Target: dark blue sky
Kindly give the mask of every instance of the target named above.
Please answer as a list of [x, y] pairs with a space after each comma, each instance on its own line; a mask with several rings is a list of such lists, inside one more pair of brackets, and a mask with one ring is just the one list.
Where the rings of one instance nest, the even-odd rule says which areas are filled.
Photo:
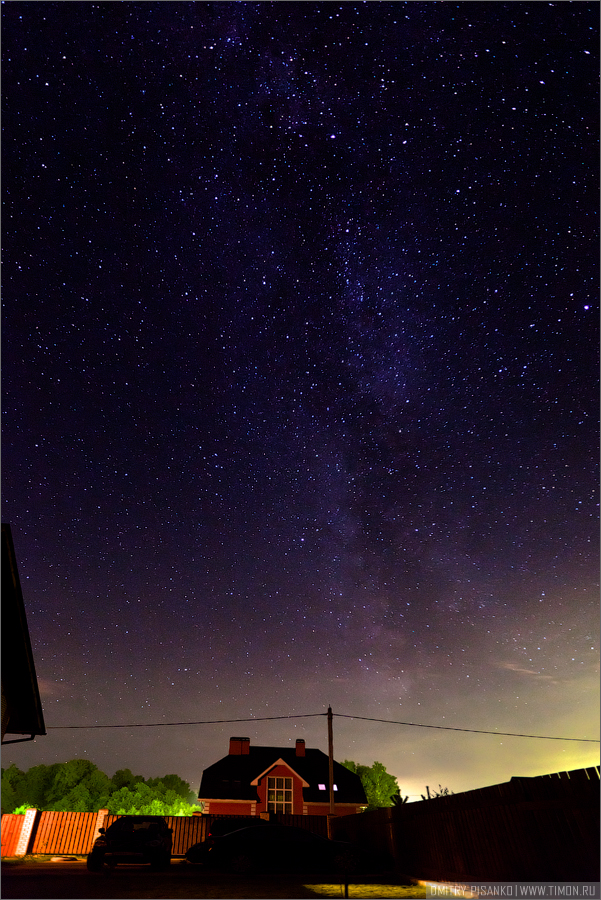
[[[11, 3], [2, 5], [4, 46], [3, 519], [12, 526], [48, 726], [196, 720], [326, 712], [488, 730], [598, 738], [598, 232], [598, 4], [588, 3]], [[337, 719], [336, 754], [363, 763], [381, 760], [409, 794], [441, 781], [454, 790], [594, 763], [597, 745], [480, 737]], [[175, 771], [196, 786], [203, 768], [227, 752], [227, 737], [241, 725], [55, 732], [5, 754], [22, 767], [85, 755], [109, 773], [126, 766], [147, 776]], [[326, 747], [325, 719], [242, 726], [256, 743], [275, 744], [306, 736], [309, 746]]]

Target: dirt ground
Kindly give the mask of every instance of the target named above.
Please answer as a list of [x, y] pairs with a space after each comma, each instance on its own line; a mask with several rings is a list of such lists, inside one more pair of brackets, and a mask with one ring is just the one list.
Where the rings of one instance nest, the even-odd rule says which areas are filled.
[[[140, 898], [191, 898], [222, 900], [238, 900], [236, 898], [298, 900], [305, 898], [345, 898], [345, 884], [324, 882], [318, 877], [302, 876], [257, 876], [253, 877], [204, 872], [201, 868], [174, 859], [168, 872], [152, 872], [145, 866], [123, 865], [110, 872], [88, 873], [83, 859], [70, 859], [28, 858], [22, 861], [2, 861], [2, 897], [32, 900], [87, 900], [92, 897], [101, 900]], [[390, 876], [349, 883], [347, 897], [352, 898], [425, 898], [426, 887], [398, 883]]]

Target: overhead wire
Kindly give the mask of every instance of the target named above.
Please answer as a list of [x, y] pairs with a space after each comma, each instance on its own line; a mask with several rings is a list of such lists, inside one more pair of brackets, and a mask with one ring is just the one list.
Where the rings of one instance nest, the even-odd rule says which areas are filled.
[[346, 718], [358, 719], [382, 723], [402, 725], [406, 726], [426, 728], [492, 735], [530, 738], [550, 740], [589, 742], [601, 743], [596, 739], [565, 737], [526, 734], [524, 733], [506, 733], [504, 732], [462, 728], [449, 726], [431, 725], [416, 723], [387, 720], [335, 713], [333, 715]]
[[58, 729], [80, 729], [103, 728], [127, 728], [150, 727], [160, 727], [215, 724], [267, 721], [282, 719], [315, 717], [316, 716], [324, 716], [328, 713], [315, 713], [317, 714], [294, 715], [263, 717], [256, 717], [237, 719], [204, 720], [189, 722], [165, 722], [151, 723], [92, 725], [78, 725], [46, 726], [47, 728]]
[[[228, 724], [279, 720], [288, 719], [327, 716], [327, 712], [310, 714], [244, 718], [236, 719], [203, 720], [188, 722], [170, 722], [88, 725], [76, 725], [46, 726], [47, 730], [52, 729], [85, 729], [118, 728], [163, 727], [221, 724]], [[373, 722], [399, 725], [409, 727], [417, 727], [468, 733], [550, 740], [601, 743], [596, 739], [514, 733], [436, 725], [392, 720], [388, 720], [338, 713], [333, 713], [334, 716]]]

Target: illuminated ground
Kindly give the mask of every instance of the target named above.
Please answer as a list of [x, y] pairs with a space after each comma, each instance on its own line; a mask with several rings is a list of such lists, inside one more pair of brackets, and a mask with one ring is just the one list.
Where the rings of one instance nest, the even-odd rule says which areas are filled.
[[[347, 896], [351, 898], [426, 898], [426, 887], [418, 885], [380, 884], [349, 884]], [[311, 883], [303, 886], [321, 897], [345, 897], [344, 886], [337, 884], [315, 884]]]

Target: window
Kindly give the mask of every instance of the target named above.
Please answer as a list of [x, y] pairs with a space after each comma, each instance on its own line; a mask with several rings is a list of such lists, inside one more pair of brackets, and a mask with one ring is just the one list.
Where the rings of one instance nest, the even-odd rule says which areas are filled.
[[284, 777], [268, 777], [267, 805], [268, 811], [292, 814], [292, 778]]

